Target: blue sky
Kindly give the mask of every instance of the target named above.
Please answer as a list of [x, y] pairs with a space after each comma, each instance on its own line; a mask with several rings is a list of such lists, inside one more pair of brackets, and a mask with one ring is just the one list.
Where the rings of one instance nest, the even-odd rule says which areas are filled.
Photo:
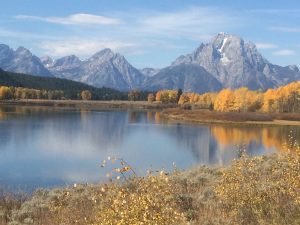
[[255, 42], [261, 53], [271, 62], [281, 65], [295, 64], [300, 66], [300, 1], [292, 0], [255, 0], [249, 1], [243, 0], [203, 0], [108, 0], [53, 0], [49, 1], [39, 0], [11, 0], [0, 2], [1, 13], [0, 18], [0, 42], [15, 48], [22, 46], [29, 48], [33, 53], [39, 56], [49, 55], [56, 58], [74, 53], [84, 59], [104, 48], [108, 47], [124, 55], [130, 63], [138, 68], [149, 67], [163, 67], [168, 65], [180, 55], [190, 53], [202, 43], [206, 43], [215, 35], [220, 32], [233, 33], [241, 36], [247, 41]]

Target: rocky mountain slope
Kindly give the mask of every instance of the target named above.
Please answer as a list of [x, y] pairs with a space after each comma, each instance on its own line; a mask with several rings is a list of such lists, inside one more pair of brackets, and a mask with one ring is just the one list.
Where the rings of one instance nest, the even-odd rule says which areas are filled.
[[160, 70], [159, 69], [149, 68], [144, 68], [139, 71], [146, 76], [150, 77], [156, 75]]
[[299, 69], [295, 66], [291, 66], [283, 67], [275, 65], [267, 61], [258, 51], [255, 45], [250, 42], [246, 42], [238, 36], [224, 33], [220, 33], [209, 43], [200, 45], [193, 53], [177, 58], [171, 65], [190, 64], [200, 65], [212, 75], [227, 88], [237, 88], [245, 85], [251, 89], [266, 89], [272, 87], [277, 87], [288, 83], [300, 79]]
[[145, 76], [138, 70], [128, 63], [128, 62], [124, 57], [117, 53], [112, 52], [110, 49], [104, 49], [94, 55], [88, 59], [84, 61], [79, 60], [76, 56], [68, 56], [57, 60], [50, 66], [48, 68], [55, 76], [69, 79], [82, 82], [98, 87], [104, 87], [102, 86], [113, 88], [120, 90], [127, 90], [136, 89], [140, 88], [145, 78]]
[[206, 91], [215, 91], [221, 88], [237, 88], [245, 86], [251, 89], [263, 89], [278, 87], [300, 79], [300, 73], [298, 67], [293, 65], [283, 67], [271, 63], [262, 56], [258, 51], [254, 43], [244, 41], [240, 36], [223, 33], [219, 33], [208, 44], [202, 44], [192, 53], [178, 57], [170, 66], [160, 69], [146, 68], [139, 70], [133, 67], [123, 56], [108, 49], [104, 49], [85, 60], [81, 60], [75, 55], [68, 56], [55, 60], [49, 57], [44, 57], [40, 59], [32, 54], [29, 50], [21, 47], [14, 51], [8, 45], [0, 45], [0, 68], [9, 71], [44, 76], [55, 76], [85, 83], [97, 87], [108, 87], [124, 91], [135, 89], [139, 89], [153, 91], [160, 89], [174, 89], [181, 88], [185, 91], [203, 92]]
[[163, 69], [155, 75], [147, 79], [145, 83], [143, 88], [146, 90], [150, 90], [173, 89], [177, 89], [179, 88], [187, 92], [196, 92], [201, 93], [215, 91], [222, 89], [222, 84], [214, 77], [210, 74], [202, 67], [198, 65], [194, 64], [178, 64], [180, 65], [171, 66]]
[[0, 67], [4, 70], [19, 73], [23, 73], [41, 76], [49, 77], [53, 76], [44, 66], [39, 58], [31, 53], [29, 50], [23, 47], [20, 47], [16, 50], [11, 49], [8, 45], [0, 44]]

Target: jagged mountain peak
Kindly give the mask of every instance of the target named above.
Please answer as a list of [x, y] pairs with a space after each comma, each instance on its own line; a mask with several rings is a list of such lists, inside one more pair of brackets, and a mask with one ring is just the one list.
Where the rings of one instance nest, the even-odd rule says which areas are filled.
[[109, 60], [116, 57], [120, 57], [122, 56], [118, 53], [113, 52], [110, 48], [106, 48], [94, 54], [89, 60], [92, 61], [97, 60], [104, 61]]
[[6, 65], [6, 63], [8, 63], [7, 59], [11, 58], [12, 56], [13, 58], [14, 51], [9, 46], [4, 44], [0, 44], [0, 62], [2, 62], [2, 65], [0, 64], [4, 69]]
[[15, 51], [8, 46], [4, 44], [0, 45], [0, 67], [4, 70], [12, 72], [23, 73], [34, 75], [43, 76], [52, 76], [52, 75], [44, 66], [39, 58], [31, 53], [30, 50], [29, 50], [24, 47], [20, 47], [15, 50]]
[[256, 45], [252, 42], [250, 41], [246, 41], [239, 36], [238, 35], [221, 32], [213, 38], [212, 42], [205, 45], [212, 45], [215, 50], [220, 54], [221, 58], [225, 56], [223, 55], [227, 53], [230, 55], [231, 53], [236, 54], [240, 57], [244, 57], [245, 59], [246, 60], [254, 56], [256, 59], [257, 57], [256, 61], [261, 61], [264, 63], [268, 62], [267, 61], [259, 52], [257, 49]]
[[289, 65], [288, 68], [294, 71], [299, 72], [299, 69], [297, 65]]
[[[266, 89], [280, 86], [300, 79], [300, 75], [299, 68], [294, 65], [289, 65], [284, 67], [272, 64], [261, 55], [254, 43], [247, 41], [237, 35], [222, 32], [213, 37], [209, 43], [202, 43], [192, 53], [178, 57], [170, 66], [159, 70], [150, 68], [139, 70], [135, 68], [120, 54], [115, 52], [108, 48], [101, 50], [86, 60], [81, 60], [75, 55], [66, 56], [56, 60], [55, 61], [49, 57], [44, 57], [40, 59], [31, 53], [28, 49], [21, 47], [15, 51], [6, 45], [0, 43], [0, 67], [8, 71], [50, 76], [50, 71], [55, 76], [82, 82], [99, 87], [105, 86], [122, 90], [140, 89], [175, 88], [183, 88], [188, 91], [195, 91], [200, 92], [210, 90], [217, 90], [221, 88], [238, 88], [242, 86], [246, 86], [252, 89]], [[206, 86], [210, 87], [206, 90]]]
[[0, 44], [0, 49], [10, 49], [10, 47], [8, 45], [4, 44]]
[[132, 89], [139, 88], [144, 80], [144, 75], [140, 71], [135, 68], [126, 60], [124, 56], [114, 52], [111, 49], [107, 48], [98, 52], [88, 59], [82, 62], [78, 57], [74, 56], [69, 56], [56, 60], [53, 66], [49, 68], [52, 73], [59, 77], [64, 78], [71, 79], [77, 81], [83, 82], [94, 86], [101, 87], [108, 87], [115, 88], [121, 90], [128, 90]]
[[69, 56], [65, 56], [59, 59], [71, 60], [73, 61], [76, 60], [80, 60], [79, 57], [78, 57], [75, 55], [67, 55]]
[[224, 38], [231, 39], [242, 40], [242, 38], [238, 35], [231, 33], [223, 32], [219, 32], [217, 35], [213, 36], [211, 42], [213, 42], [219, 40], [226, 39]]
[[82, 62], [77, 56], [73, 55], [68, 55], [70, 56], [66, 56], [61, 58], [54, 61], [53, 65], [54, 67], [57, 66], [61, 67], [62, 66], [70, 67], [71, 66], [76, 66], [82, 63]]
[[74, 61], [78, 61], [76, 60], [82, 61], [79, 59], [80, 58], [75, 55], [68, 55], [70, 56], [66, 56], [66, 58], [71, 60]]
[[222, 32], [218, 34], [214, 37], [213, 38], [211, 42], [212, 44], [220, 49], [227, 41], [242, 42], [244, 41], [238, 36], [233, 34], [231, 34]]
[[21, 46], [17, 48], [15, 52], [16, 54], [20, 54], [32, 56], [33, 54], [30, 52], [31, 51], [26, 48], [22, 46]]
[[252, 89], [266, 89], [272, 87], [276, 87], [293, 81], [299, 77], [297, 67], [282, 67], [271, 64], [258, 51], [254, 43], [245, 41], [237, 35], [225, 33], [219, 33], [208, 43], [200, 45], [193, 53], [178, 58], [171, 64], [174, 66], [182, 64], [195, 64], [201, 66], [212, 75], [227, 88], [237, 88], [242, 86], [246, 86]]
[[47, 68], [51, 67], [53, 65], [54, 61], [50, 56], [44, 56], [40, 58], [41, 61], [43, 65]]
[[250, 51], [254, 53], [259, 55], [258, 51], [255, 44], [251, 42], [245, 42], [240, 36], [233, 34], [222, 32], [221, 32], [212, 38], [210, 42], [205, 44], [201, 43], [197, 49], [191, 54], [186, 55], [182, 55], [176, 59], [173, 63], [175, 65], [182, 63], [186, 63], [191, 61], [195, 61], [196, 59], [200, 57], [199, 55], [203, 54], [203, 51], [209, 52], [209, 54], [213, 56], [216, 60], [214, 61], [218, 61], [218, 59], [225, 64], [228, 63], [228, 58], [225, 58], [224, 54], [234, 51], [240, 55]]

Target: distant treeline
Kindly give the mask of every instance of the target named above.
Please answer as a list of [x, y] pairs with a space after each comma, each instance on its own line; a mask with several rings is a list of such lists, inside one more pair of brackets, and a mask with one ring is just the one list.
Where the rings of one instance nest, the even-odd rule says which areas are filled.
[[2, 96], [13, 98], [17, 98], [32, 99], [36, 98], [45, 99], [82, 99], [82, 91], [87, 91], [91, 93], [91, 99], [96, 100], [128, 100], [128, 93], [122, 92], [113, 89], [102, 87], [104, 88], [96, 88], [82, 83], [69, 80], [65, 79], [45, 77], [34, 76], [22, 74], [13, 73], [4, 71], [0, 69], [0, 86], [3, 86], [7, 88], [2, 89], [2, 93], [9, 90], [9, 92]]
[[155, 100], [164, 103], [177, 103], [181, 105], [196, 105], [200, 108], [204, 108], [217, 111], [226, 112], [254, 112], [258, 111], [276, 113], [292, 112], [296, 113], [300, 112], [300, 81], [294, 82], [276, 89], [270, 89], [265, 92], [259, 91], [252, 91], [245, 87], [234, 90], [228, 89], [224, 89], [218, 92], [200, 94], [194, 93], [182, 93], [181, 90], [159, 90], [156, 94], [152, 93], [148, 95], [148, 101], [151, 102]]
[[214, 92], [201, 94], [189, 92], [183, 93], [181, 89], [175, 90], [161, 90], [156, 93], [152, 93], [145, 91], [134, 90], [129, 92], [123, 92], [108, 88], [97, 88], [78, 82], [65, 79], [34, 76], [7, 72], [0, 69], [0, 99], [48, 99], [52, 100], [63, 99], [70, 99], [74, 100], [78, 99], [91, 100], [126, 100], [137, 101], [148, 100], [148, 102], [154, 102], [171, 103], [183, 105], [190, 107], [194, 105], [201, 108], [224, 112], [254, 112], [258, 111], [265, 112], [279, 113], [286, 112], [300, 112], [300, 81], [291, 83], [285, 86], [280, 87], [276, 89], [270, 89], [265, 92], [259, 91], [252, 91], [245, 87], [234, 90], [228, 89], [224, 89], [219, 92]]

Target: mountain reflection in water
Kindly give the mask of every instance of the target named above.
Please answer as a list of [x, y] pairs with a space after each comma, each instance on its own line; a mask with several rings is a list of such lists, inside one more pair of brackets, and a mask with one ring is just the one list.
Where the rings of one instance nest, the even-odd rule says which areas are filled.
[[215, 125], [196, 125], [171, 123], [161, 118], [159, 112], [151, 111], [140, 112], [134, 111], [95, 111], [42, 107], [0, 106], [0, 183], [7, 186], [24, 188], [59, 186], [66, 184], [82, 182], [96, 182], [105, 179], [105, 169], [101, 171], [100, 164], [108, 155], [125, 158], [141, 175], [150, 167], [157, 169], [165, 168], [170, 170], [174, 161], [179, 168], [188, 168], [197, 164], [212, 165], [226, 165], [239, 156], [241, 149], [245, 149], [251, 155], [267, 154], [278, 151], [284, 151], [283, 146], [288, 142], [291, 129], [300, 140], [300, 132], [299, 127], [239, 127]]

